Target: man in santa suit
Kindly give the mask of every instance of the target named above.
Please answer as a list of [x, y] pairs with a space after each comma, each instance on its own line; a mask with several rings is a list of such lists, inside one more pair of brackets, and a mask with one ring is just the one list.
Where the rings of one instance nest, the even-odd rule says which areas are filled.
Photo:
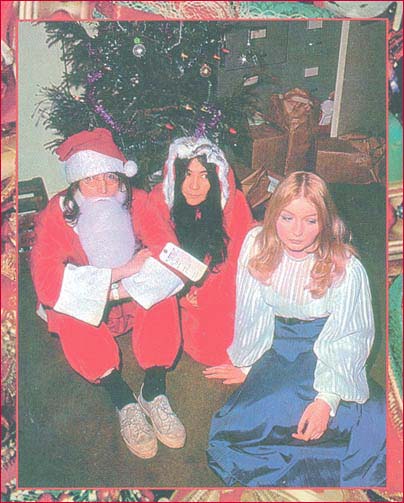
[[[173, 365], [180, 343], [178, 307], [175, 295], [184, 285], [181, 279], [167, 268], [155, 269], [157, 262], [153, 257], [160, 253], [164, 239], [164, 226], [159, 225], [160, 217], [147, 202], [147, 194], [140, 190], [132, 189], [128, 178], [135, 175], [137, 168], [133, 161], [127, 161], [113, 141], [111, 133], [105, 129], [99, 128], [92, 131], [83, 131], [68, 138], [56, 150], [60, 160], [64, 161], [68, 188], [52, 198], [39, 217], [36, 227], [36, 242], [32, 251], [32, 277], [39, 301], [47, 319], [49, 332], [58, 334], [65, 357], [73, 369], [90, 382], [101, 386], [108, 392], [118, 412], [122, 437], [131, 451], [141, 458], [151, 458], [157, 453], [157, 438], [168, 447], [181, 448], [185, 441], [185, 428], [171, 408], [165, 393], [165, 372]], [[134, 355], [146, 374], [140, 396], [136, 399], [133, 392], [121, 376], [119, 350], [114, 337], [132, 329], [132, 344]], [[156, 284], [156, 273], [158, 277], [158, 288], [148, 288], [148, 284]], [[164, 331], [159, 322], [164, 318]]]

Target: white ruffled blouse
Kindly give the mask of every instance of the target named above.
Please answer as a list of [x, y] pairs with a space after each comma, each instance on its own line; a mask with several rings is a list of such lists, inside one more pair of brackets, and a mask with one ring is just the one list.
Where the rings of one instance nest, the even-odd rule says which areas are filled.
[[239, 257], [237, 277], [237, 293], [235, 334], [233, 342], [227, 351], [235, 367], [249, 367], [256, 361], [271, 347], [274, 334], [274, 316], [290, 317], [306, 320], [328, 317], [326, 322], [314, 345], [314, 352], [317, 358], [314, 380], [314, 388], [318, 393], [317, 398], [322, 398], [330, 404], [332, 416], [336, 412], [340, 399], [362, 403], [368, 399], [369, 395], [365, 366], [374, 338], [374, 323], [370, 290], [367, 275], [360, 261], [352, 255], [347, 264], [345, 274], [339, 282], [330, 288], [322, 298], [314, 299], [307, 287], [315, 258], [311, 253], [302, 259], [295, 259], [285, 253], [280, 264], [272, 277], [270, 285], [265, 285], [253, 277], [248, 270], [248, 263], [256, 238], [262, 227], [256, 227], [247, 234]]

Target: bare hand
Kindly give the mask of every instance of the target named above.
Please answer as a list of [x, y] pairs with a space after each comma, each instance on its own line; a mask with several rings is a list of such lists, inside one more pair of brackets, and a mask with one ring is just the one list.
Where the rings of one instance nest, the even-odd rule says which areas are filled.
[[292, 437], [297, 439], [306, 441], [319, 439], [327, 429], [331, 409], [330, 405], [321, 399], [317, 399], [308, 405], [302, 415], [297, 428], [297, 433], [293, 433]]
[[203, 372], [206, 378], [211, 379], [222, 379], [224, 384], [240, 384], [244, 382], [247, 376], [239, 367], [236, 367], [231, 364], [223, 364], [221, 365], [207, 368]]
[[136, 273], [140, 271], [145, 261], [152, 255], [150, 251], [146, 248], [141, 250], [132, 257], [127, 263], [120, 267], [114, 268], [112, 271], [112, 278], [111, 282], [117, 282]]
[[146, 248], [141, 250], [137, 253], [132, 258], [125, 266], [127, 272], [127, 276], [130, 276], [139, 272], [142, 267], [144, 263], [148, 258], [152, 256], [152, 253]]

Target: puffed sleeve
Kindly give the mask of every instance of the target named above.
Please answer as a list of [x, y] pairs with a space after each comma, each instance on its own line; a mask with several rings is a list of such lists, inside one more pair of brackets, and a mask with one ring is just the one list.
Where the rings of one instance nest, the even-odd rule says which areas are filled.
[[262, 293], [263, 285], [248, 272], [248, 263], [255, 239], [261, 229], [260, 227], [256, 227], [249, 232], [246, 237], [243, 244], [238, 262], [236, 296], [235, 333], [233, 341], [228, 350], [229, 357], [234, 365], [240, 367], [247, 367], [251, 365], [261, 357], [263, 353], [271, 347], [273, 338], [274, 328], [274, 318], [273, 309], [266, 303]]
[[332, 393], [338, 395], [342, 400], [364, 403], [369, 396], [365, 365], [374, 339], [374, 322], [369, 284], [366, 272], [358, 259], [352, 256], [347, 265], [345, 275], [339, 286], [335, 286], [331, 299], [331, 313], [320, 334], [314, 346], [314, 351], [318, 359], [315, 371], [314, 389], [320, 393]]
[[36, 240], [32, 250], [31, 259], [31, 266], [32, 276], [39, 302], [59, 312], [96, 326], [100, 323], [106, 306], [111, 280], [111, 269], [98, 268], [87, 265], [79, 265], [73, 263], [68, 251], [71, 247], [69, 240], [71, 231], [62, 218], [58, 202], [52, 201], [49, 206], [40, 216], [35, 228], [36, 232]]

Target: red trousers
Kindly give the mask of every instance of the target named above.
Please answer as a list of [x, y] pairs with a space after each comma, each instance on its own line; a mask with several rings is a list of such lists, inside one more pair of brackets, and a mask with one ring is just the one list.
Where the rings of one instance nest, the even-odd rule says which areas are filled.
[[118, 369], [120, 364], [119, 350], [115, 337], [132, 329], [132, 344], [133, 352], [140, 366], [145, 369], [155, 366], [171, 367], [178, 353], [181, 342], [178, 307], [177, 299], [173, 297], [160, 302], [147, 311], [133, 302], [116, 306], [111, 309], [106, 323], [102, 323], [97, 328], [69, 316], [58, 313], [52, 310], [48, 312], [49, 330], [58, 334], [66, 358], [71, 367], [83, 377], [91, 382], [96, 383], [111, 369]]

